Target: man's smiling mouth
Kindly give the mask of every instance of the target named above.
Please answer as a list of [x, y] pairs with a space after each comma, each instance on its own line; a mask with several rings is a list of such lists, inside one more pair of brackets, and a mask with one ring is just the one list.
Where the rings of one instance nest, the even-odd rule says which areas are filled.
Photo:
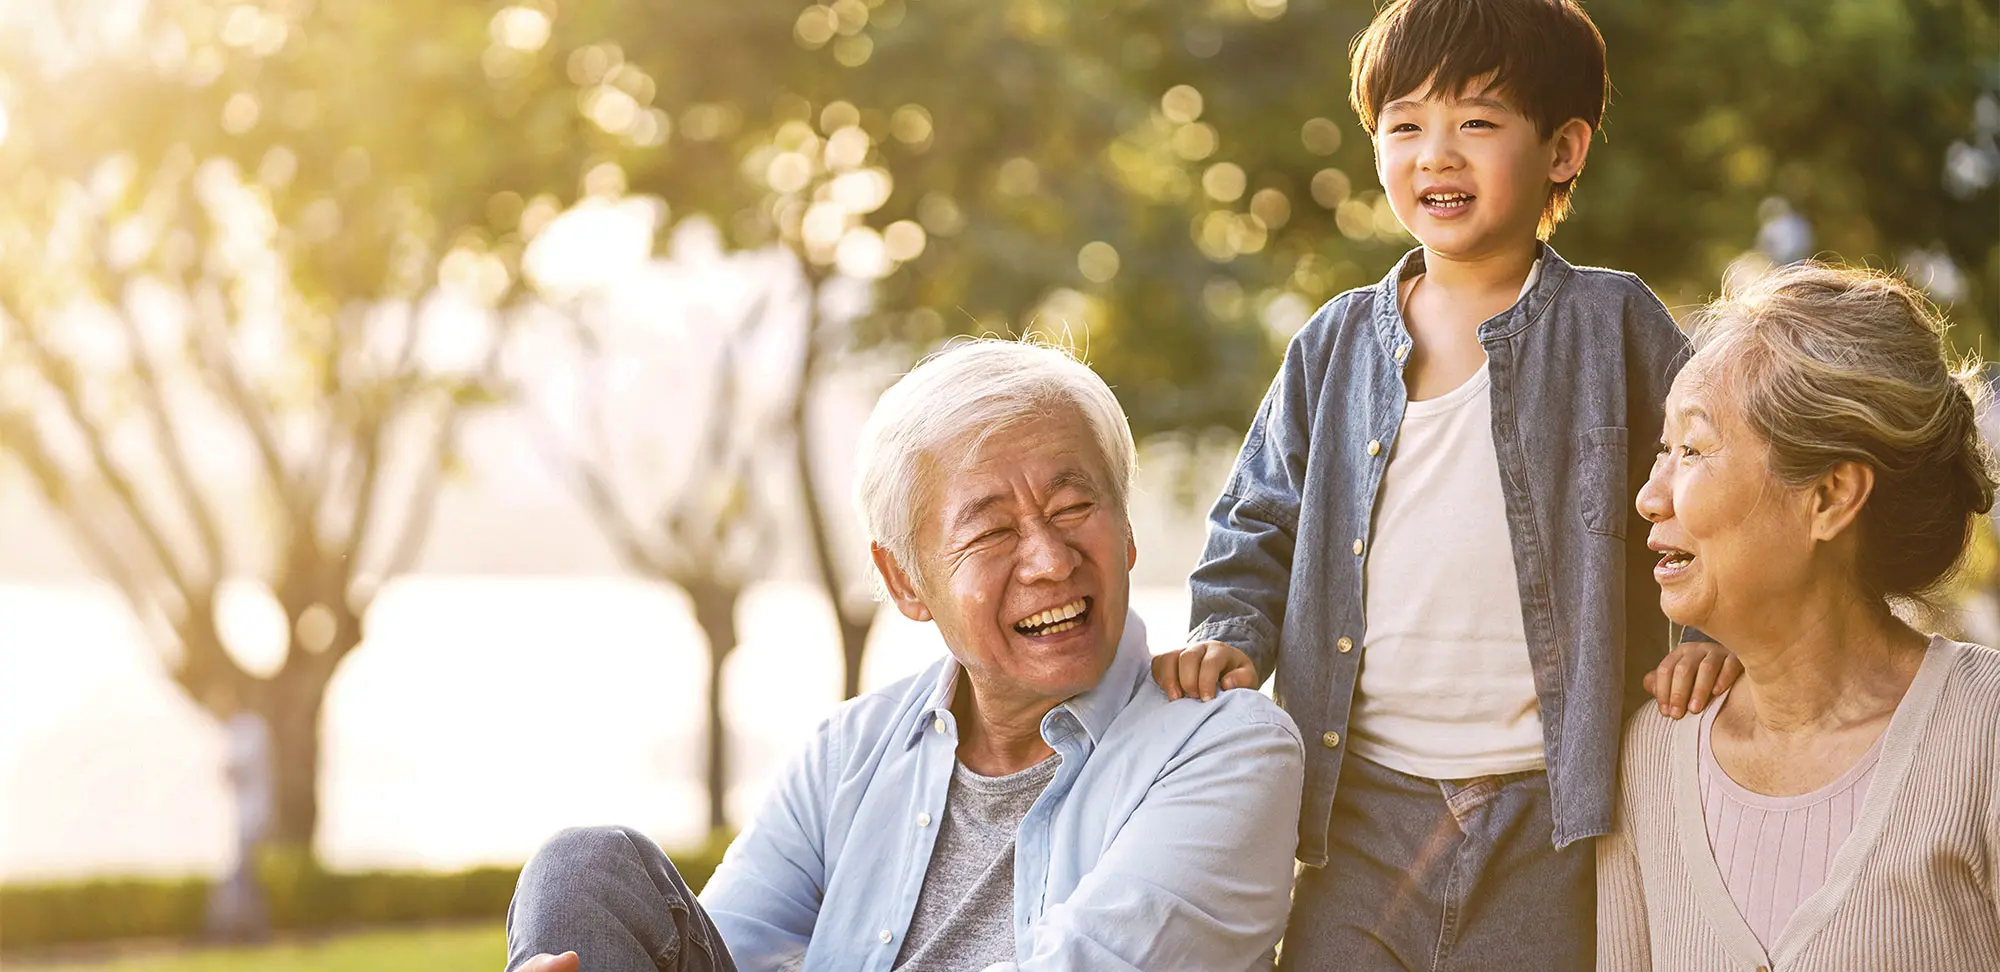
[[1013, 626], [1018, 633], [1032, 637], [1039, 637], [1062, 633], [1082, 626], [1089, 618], [1091, 598], [1083, 597], [1058, 607], [1042, 611], [1016, 622]]

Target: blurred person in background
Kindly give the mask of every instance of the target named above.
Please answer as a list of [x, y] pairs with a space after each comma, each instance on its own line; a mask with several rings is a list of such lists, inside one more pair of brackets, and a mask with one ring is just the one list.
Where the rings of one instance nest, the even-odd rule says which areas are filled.
[[1913, 287], [1886, 275], [1806, 263], [1770, 272], [1710, 306], [1693, 326], [1694, 356], [1672, 385], [1658, 458], [1636, 506], [1649, 522], [1662, 608], [1675, 622], [1696, 625], [1728, 645], [1745, 669], [1740, 681], [1700, 717], [1673, 722], [1650, 710], [1637, 714], [1624, 741], [1616, 830], [1598, 842], [1599, 969], [1698, 972], [1748, 969], [1972, 972], [2000, 967], [2000, 652], [1916, 630], [1892, 609], [1897, 601], [1924, 601], [1956, 570], [1996, 492], [1991, 461], [1976, 429], [1976, 369], [1954, 373], [1942, 342], [1943, 321]]
[[686, 970], [1113, 970], [1198, 969], [1222, 972], [1268, 967], [1288, 910], [1304, 751], [1291, 721], [1266, 696], [1244, 692], [1207, 704], [1170, 700], [1150, 679], [1146, 632], [1127, 604], [1136, 548], [1126, 508], [1137, 459], [1122, 407], [1098, 375], [1059, 349], [991, 339], [950, 348], [921, 364], [882, 396], [863, 431], [856, 491], [883, 590], [905, 617], [935, 623], [949, 656], [917, 675], [849, 702], [822, 726], [696, 899], [657, 845], [628, 828], [571, 829], [555, 837], [524, 868], [508, 918], [509, 969], [531, 972]]
[[226, 688], [218, 691], [216, 710], [230, 713], [223, 721], [225, 750], [225, 776], [236, 812], [236, 856], [228, 877], [212, 890], [205, 925], [210, 937], [221, 941], [248, 942], [265, 940], [269, 933], [268, 915], [256, 873], [257, 853], [268, 835], [274, 807], [273, 748], [269, 729], [262, 717], [240, 701], [235, 692]]

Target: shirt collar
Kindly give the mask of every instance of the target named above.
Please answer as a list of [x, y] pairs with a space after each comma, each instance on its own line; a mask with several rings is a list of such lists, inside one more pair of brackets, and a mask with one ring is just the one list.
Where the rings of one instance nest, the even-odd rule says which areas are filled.
[[[1041, 722], [1045, 741], [1049, 738], [1057, 714], [1065, 712], [1079, 724], [1095, 746], [1133, 697], [1142, 676], [1150, 673], [1150, 654], [1144, 624], [1136, 613], [1128, 609], [1123, 632], [1113, 660], [1096, 686], [1057, 705]], [[940, 667], [920, 720], [913, 729], [913, 737], [939, 723], [956, 730], [955, 717], [951, 710], [962, 669], [955, 657], [947, 655]]]

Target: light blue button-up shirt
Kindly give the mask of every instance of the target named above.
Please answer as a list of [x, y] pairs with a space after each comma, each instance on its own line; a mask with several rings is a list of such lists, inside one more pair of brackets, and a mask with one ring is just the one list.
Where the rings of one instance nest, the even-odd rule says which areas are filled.
[[[1099, 686], [1052, 709], [1041, 722], [1041, 735], [1060, 757], [1060, 769], [1019, 826], [1015, 855], [1014, 920], [1017, 961], [1005, 970], [1244, 970], [1266, 967], [1287, 919], [1303, 773], [1303, 750], [1294, 724], [1269, 698], [1248, 690], [1229, 691], [1206, 703], [1191, 699], [1169, 702], [1152, 680], [1144, 626], [1129, 612], [1116, 656]], [[701, 899], [741, 972], [802, 969], [811, 972], [886, 972], [900, 951], [928, 868], [956, 759], [959, 732], [950, 708], [962, 668], [948, 656], [917, 675], [849, 702], [823, 724], [708, 882]]]

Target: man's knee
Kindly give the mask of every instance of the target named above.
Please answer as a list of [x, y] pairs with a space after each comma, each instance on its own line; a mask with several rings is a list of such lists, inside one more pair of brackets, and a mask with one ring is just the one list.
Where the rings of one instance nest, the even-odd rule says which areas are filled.
[[581, 894], [594, 896], [609, 893], [650, 895], [677, 900], [693, 897], [666, 854], [649, 838], [632, 828], [620, 826], [569, 827], [547, 841], [523, 869], [516, 894]]

